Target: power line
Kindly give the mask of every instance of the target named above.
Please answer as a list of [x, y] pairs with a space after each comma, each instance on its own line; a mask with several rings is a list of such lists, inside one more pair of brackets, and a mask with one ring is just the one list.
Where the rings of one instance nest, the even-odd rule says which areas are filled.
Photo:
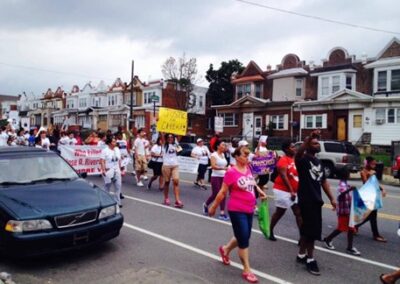
[[[86, 78], [103, 80], [107, 79], [107, 78], [103, 78], [92, 76], [86, 74], [82, 74], [76, 73], [67, 72], [52, 70], [43, 69], [35, 67], [29, 66], [19, 65], [6, 63], [4, 62], [0, 62], [0, 65], [2, 65], [15, 68], [19, 68], [24, 69], [37, 71], [51, 73], [66, 75], [81, 77], [85, 77]], [[108, 78], [109, 79], [107, 80], [113, 80], [116, 78], [112, 79]]]
[[386, 30], [355, 24], [349, 23], [317, 16], [300, 13], [288, 10], [278, 8], [245, 0], [233, 0], [235, 1], [250, 5], [267, 9], [277, 11], [283, 13], [290, 14], [298, 16], [326, 22], [357, 28], [373, 31], [378, 32], [388, 33], [389, 34], [400, 35], [400, 32]]

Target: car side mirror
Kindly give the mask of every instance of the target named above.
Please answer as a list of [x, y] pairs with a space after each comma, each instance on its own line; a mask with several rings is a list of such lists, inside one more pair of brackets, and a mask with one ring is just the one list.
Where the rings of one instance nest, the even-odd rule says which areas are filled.
[[87, 172], [83, 172], [79, 174], [80, 177], [85, 179], [86, 177], [87, 179]]

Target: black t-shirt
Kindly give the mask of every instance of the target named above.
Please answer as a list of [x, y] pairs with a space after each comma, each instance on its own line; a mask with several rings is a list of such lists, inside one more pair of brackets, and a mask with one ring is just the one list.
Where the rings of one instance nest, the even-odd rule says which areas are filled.
[[326, 178], [319, 159], [306, 154], [301, 158], [296, 160], [295, 162], [298, 173], [299, 178], [298, 195], [298, 199], [299, 205], [304, 204], [315, 204], [322, 205], [323, 203], [321, 192], [321, 185]]

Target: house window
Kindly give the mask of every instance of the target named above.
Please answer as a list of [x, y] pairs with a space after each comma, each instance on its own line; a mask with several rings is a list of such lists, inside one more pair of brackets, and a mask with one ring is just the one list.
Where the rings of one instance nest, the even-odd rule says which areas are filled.
[[81, 108], [85, 108], [87, 106], [86, 103], [86, 99], [79, 99], [79, 107]]
[[352, 80], [352, 76], [351, 74], [347, 74], [346, 77], [346, 89], [352, 90], [353, 88]]
[[390, 123], [395, 123], [395, 109], [388, 109], [387, 116], [387, 122]]
[[203, 106], [203, 96], [199, 96], [199, 107], [202, 108]]
[[391, 91], [396, 91], [400, 90], [400, 69], [396, 70], [392, 70], [391, 73]]
[[243, 96], [244, 90], [244, 85], [238, 85], [237, 88], [237, 98], [239, 99]]
[[397, 111], [397, 123], [400, 123], [400, 108], [398, 108]]
[[361, 128], [362, 126], [362, 115], [353, 115], [353, 128]]
[[386, 114], [386, 110], [383, 108], [377, 108], [375, 112], [376, 120], [379, 123], [383, 123], [385, 119]]
[[304, 118], [304, 128], [306, 129], [325, 128], [326, 128], [327, 122], [326, 114], [318, 114], [316, 115], [305, 115]]
[[379, 71], [378, 74], [378, 86], [377, 91], [386, 91], [387, 89], [387, 71]]
[[296, 79], [296, 97], [300, 97], [302, 96], [303, 88], [303, 80], [301, 79]]
[[141, 128], [145, 127], [145, 117], [143, 116], [136, 116], [135, 121], [135, 125], [138, 129]]
[[307, 128], [313, 128], [313, 116], [306, 116], [305, 119], [306, 124], [305, 122], [306, 129]]
[[246, 84], [243, 86], [245, 86], [244, 93], [245, 91], [245, 95], [251, 95], [251, 84]]
[[333, 76], [332, 79], [332, 93], [335, 93], [340, 90], [340, 76]]
[[107, 121], [107, 115], [100, 115], [99, 114], [98, 119], [99, 122], [103, 121]]
[[323, 120], [322, 115], [316, 115], [315, 118], [315, 128], [322, 128], [322, 127], [323, 123], [322, 125]]
[[237, 126], [238, 124], [238, 118], [236, 114], [232, 113], [222, 113], [224, 114], [219, 114], [219, 116], [223, 117], [224, 126]]
[[193, 127], [193, 123], [191, 118], [188, 118], [188, 123], [187, 127], [191, 129]]
[[144, 95], [144, 104], [148, 104], [152, 103], [151, 96], [156, 94], [154, 93], [156, 92], [145, 92]]
[[278, 130], [283, 130], [284, 128], [284, 115], [272, 115], [271, 118], [273, 129]]
[[324, 96], [328, 96], [329, 94], [329, 79], [327, 76], [326, 78], [322, 78], [321, 81], [321, 94], [324, 98]]
[[74, 100], [68, 100], [67, 103], [67, 108], [71, 109], [74, 108]]
[[116, 105], [116, 97], [113, 95], [112, 95], [108, 97], [108, 104], [109, 106], [113, 106]]
[[256, 84], [255, 87], [255, 97], [260, 98], [261, 98], [261, 94], [262, 86], [261, 84]]

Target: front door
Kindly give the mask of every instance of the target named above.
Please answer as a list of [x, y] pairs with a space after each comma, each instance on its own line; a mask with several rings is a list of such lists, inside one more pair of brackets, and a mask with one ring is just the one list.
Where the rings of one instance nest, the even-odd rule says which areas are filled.
[[345, 141], [347, 140], [346, 133], [346, 119], [344, 117], [340, 117], [338, 118], [337, 119], [337, 140], [341, 141]]
[[246, 140], [251, 140], [253, 137], [253, 125], [254, 117], [253, 113], [243, 113], [243, 130], [242, 134]]
[[254, 121], [254, 126], [255, 124], [254, 131], [254, 135], [255, 137], [259, 137], [261, 135], [262, 131], [262, 116], [255, 116]]

